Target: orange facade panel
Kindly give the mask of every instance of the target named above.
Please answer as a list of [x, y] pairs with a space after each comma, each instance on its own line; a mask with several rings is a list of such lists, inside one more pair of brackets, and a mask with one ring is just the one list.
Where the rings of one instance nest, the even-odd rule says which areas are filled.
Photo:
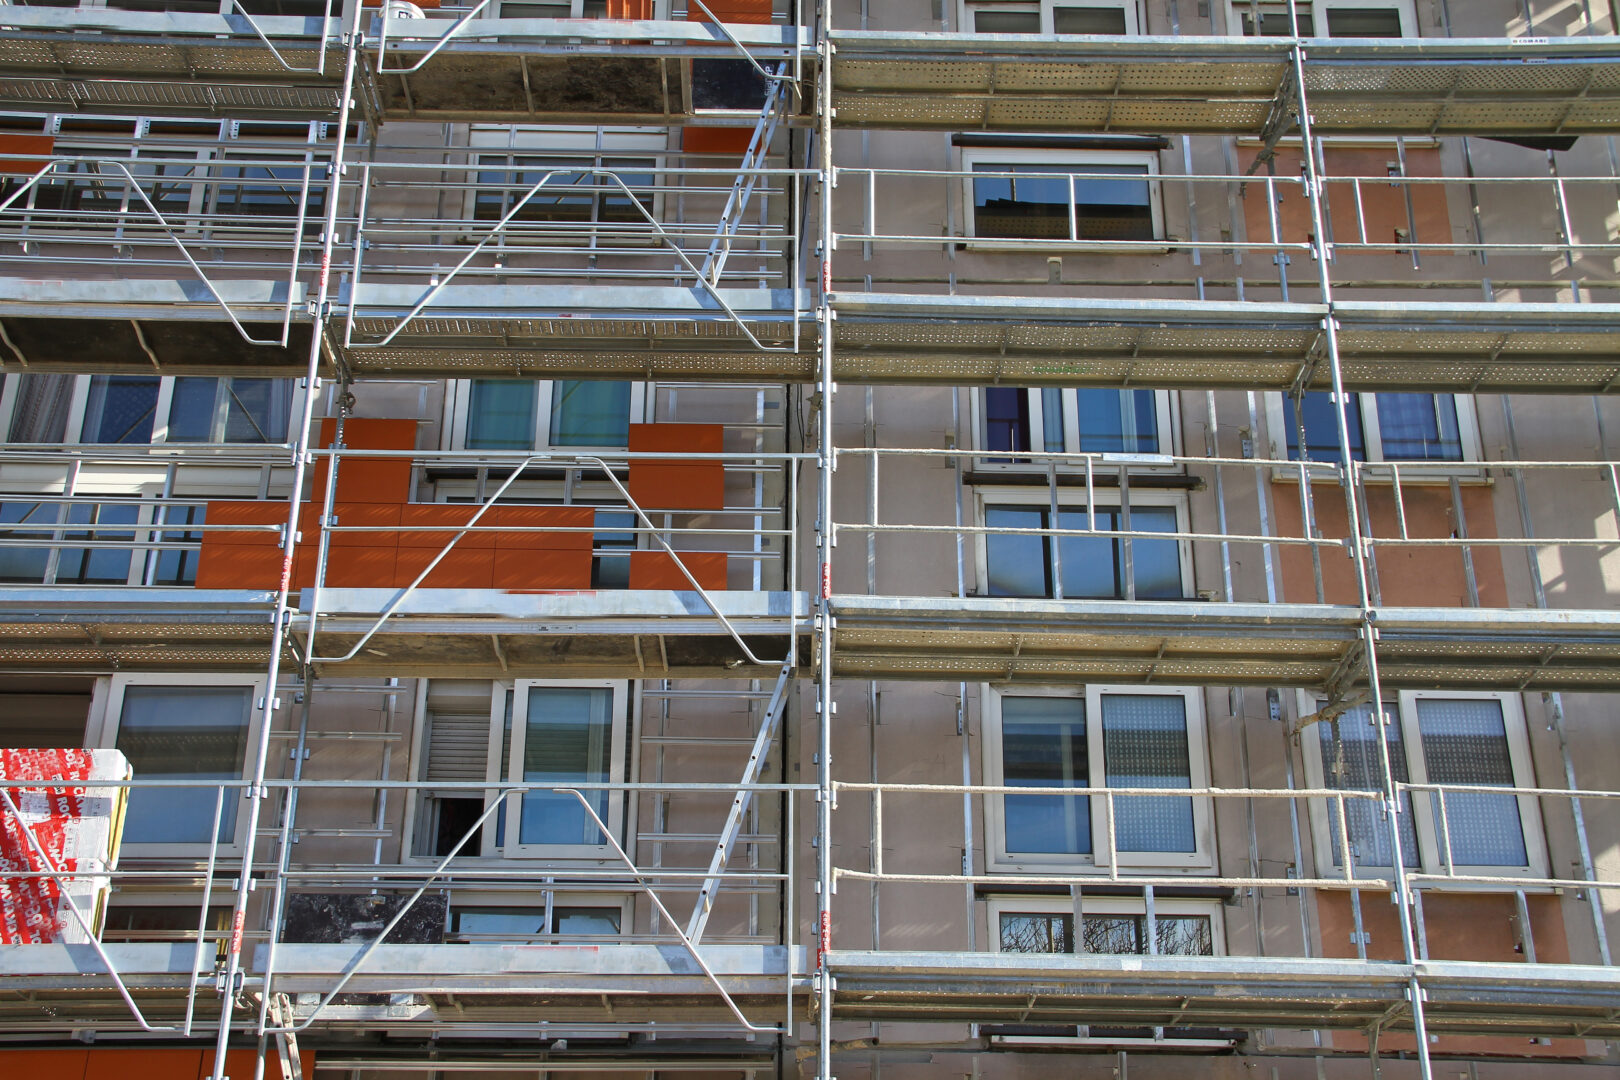
[[[751, 24], [769, 24], [772, 20], [772, 0], [703, 0], [704, 5], [721, 22]], [[688, 6], [688, 21], [708, 22], [713, 20], [696, 3]]]
[[[692, 590], [692, 584], [668, 554], [661, 551], [635, 551], [630, 554], [630, 589], [651, 589]], [[704, 589], [723, 590], [727, 587], [728, 556], [722, 552], [680, 552], [680, 561]]]
[[8, 156], [15, 154], [43, 157], [51, 155], [54, 150], [54, 136], [47, 134], [0, 133], [0, 173], [15, 174], [35, 174], [45, 167], [45, 163], [37, 160], [25, 160]]
[[[725, 464], [718, 460], [691, 461], [648, 459], [631, 461], [628, 488], [634, 501], [644, 508], [660, 510], [718, 510], [724, 508]], [[633, 453], [650, 453], [664, 451], [695, 453], [720, 453], [723, 449], [723, 426], [716, 424], [631, 424], [627, 449]]]
[[[412, 464], [408, 458], [368, 460], [352, 458], [340, 461], [335, 501], [346, 503], [403, 503], [409, 500]], [[360, 450], [415, 450], [416, 444], [417, 420], [353, 418], [344, 422], [344, 444], [346, 448]], [[307, 499], [317, 503], [324, 501], [328, 466], [327, 460], [318, 458], [312, 470]], [[322, 419], [316, 445], [321, 448], [331, 447], [335, 433], [336, 420]]]

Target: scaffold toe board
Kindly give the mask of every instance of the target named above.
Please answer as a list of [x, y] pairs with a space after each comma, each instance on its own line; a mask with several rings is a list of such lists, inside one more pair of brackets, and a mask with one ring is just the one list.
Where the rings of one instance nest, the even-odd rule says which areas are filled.
[[120, 586], [43, 587], [0, 586], [0, 669], [48, 670], [65, 672], [119, 670], [253, 670], [269, 661], [274, 593], [155, 588], [138, 590]]
[[[659, 590], [606, 591], [583, 593], [458, 589], [419, 590], [404, 599], [386, 621], [378, 621], [399, 594], [397, 590], [327, 589], [321, 593], [313, 655], [317, 669], [364, 675], [414, 675], [418, 677], [720, 677], [753, 678], [782, 663], [793, 632], [799, 633], [801, 649], [809, 649], [807, 595], [781, 592], [710, 592], [709, 597], [762, 665], [753, 663], [702, 596], [695, 592]], [[308, 618], [294, 618], [293, 634], [302, 644], [308, 641]], [[314, 597], [306, 591], [300, 599], [306, 606]]]
[[1325, 959], [1223, 957], [999, 954], [948, 952], [857, 952], [833, 950], [827, 964], [835, 976], [834, 1015], [848, 1021], [950, 1021], [1254, 1028], [1365, 1028], [1382, 1019], [1384, 1029], [1411, 1029], [1411, 1012], [1402, 1008], [1412, 974], [1425, 989], [1429, 1029], [1434, 1032], [1508, 1034], [1535, 1037], [1620, 1031], [1620, 980], [1611, 968], [1539, 965], [1528, 975], [1524, 965], [1431, 961], [1411, 966], [1395, 962]]
[[814, 377], [813, 309], [807, 297], [784, 290], [649, 286], [484, 285], [446, 285], [415, 315], [410, 314], [428, 293], [428, 286], [366, 285], [353, 292], [354, 319], [345, 344], [339, 346], [346, 365], [356, 373], [469, 377], [478, 374], [534, 377], [752, 379], [799, 381]]
[[287, 280], [227, 280], [209, 284], [200, 281], [125, 278], [117, 280], [71, 280], [0, 278], [0, 326], [5, 332], [5, 344], [0, 344], [0, 367], [18, 370], [224, 375], [260, 374], [301, 375], [307, 371], [310, 329], [302, 285], [289, 290]]
[[226, 115], [239, 118], [320, 119], [336, 115], [344, 57], [335, 19], [322, 37], [324, 19], [295, 17], [121, 11], [102, 8], [23, 7], [8, 7], [0, 31], [0, 107], [33, 111], [200, 116]]
[[[532, 1024], [537, 1013], [559, 1023], [688, 1022], [736, 1024], [724, 998], [682, 945], [563, 945], [383, 944], [370, 951], [344, 988], [352, 994], [390, 994], [391, 1010], [346, 1008], [350, 1000], [320, 1009], [320, 1001], [366, 947], [364, 942], [338, 945], [279, 943], [275, 955], [274, 987], [297, 997], [294, 1016], [325, 1028], [364, 1027], [384, 1019], [449, 1026], [510, 1021]], [[89, 944], [10, 946], [0, 954], [0, 1024], [57, 1027], [97, 1020], [96, 1027], [114, 1030], [134, 1024], [104, 963]], [[790, 995], [802, 999], [806, 981], [803, 951], [768, 945], [703, 945], [702, 956], [728, 994], [754, 1023], [781, 1023]], [[194, 959], [192, 945], [140, 943], [103, 946], [136, 1001], [151, 1021], [173, 1021], [183, 1016]], [[246, 974], [249, 986], [262, 986], [266, 949], [259, 945]]]
[[[1340, 675], [1359, 641], [1360, 612], [1354, 606], [1157, 601], [1147, 604], [1118, 601], [987, 598], [949, 599], [834, 595], [834, 671], [843, 677], [1047, 682], [1096, 680], [1212, 685], [1281, 685], [1322, 688]], [[1516, 686], [1521, 689], [1620, 690], [1620, 612], [1424, 608], [1378, 610], [1381, 679], [1386, 686], [1409, 688]]]
[[[918, 129], [1031, 131], [1216, 132], [1259, 134], [1285, 94], [1292, 94], [1290, 40], [1255, 38], [1152, 37], [832, 31], [834, 105], [840, 125]], [[1319, 133], [1530, 134], [1608, 132], [1620, 117], [1620, 86], [1613, 40], [1581, 39], [1309, 40], [1305, 52], [1305, 87], [1313, 121]]]
[[[1331, 380], [1322, 327], [1330, 308], [1307, 303], [839, 293], [834, 295], [836, 374], [851, 382], [1235, 388], [1288, 390], [1308, 366], [1310, 388], [1327, 389]], [[1590, 393], [1613, 393], [1620, 378], [1620, 305], [1342, 302], [1331, 307], [1341, 326], [1340, 347], [1346, 388], [1357, 390]]]

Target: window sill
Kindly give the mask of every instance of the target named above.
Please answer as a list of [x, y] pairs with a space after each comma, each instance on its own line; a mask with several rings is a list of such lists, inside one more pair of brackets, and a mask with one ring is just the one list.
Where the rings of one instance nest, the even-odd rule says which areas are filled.
[[986, 238], [960, 237], [955, 242], [957, 247], [967, 251], [991, 253], [1018, 253], [1036, 255], [1047, 253], [1093, 255], [1114, 257], [1135, 255], [1160, 256], [1176, 253], [1175, 239], [1157, 240], [1127, 240], [1115, 241], [1093, 240], [1070, 241], [1066, 239], [1052, 240], [1037, 238]]

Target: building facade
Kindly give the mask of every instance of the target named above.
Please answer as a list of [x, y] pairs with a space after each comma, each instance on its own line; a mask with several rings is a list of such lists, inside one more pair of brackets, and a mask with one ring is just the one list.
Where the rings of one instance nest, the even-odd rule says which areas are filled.
[[[1620, 277], [1620, 15], [1604, 0], [714, 0], [482, 0], [476, 4], [124, 1], [8, 6], [0, 19], [0, 767], [0, 1068], [23, 1076], [492, 1076], [1351, 1078], [1600, 1078], [1620, 1069], [1620, 994], [1608, 934], [1620, 930], [1620, 757], [1608, 726], [1620, 684]], [[113, 827], [104, 866], [60, 837], [75, 814]], [[72, 772], [81, 750], [118, 751], [128, 779]]]

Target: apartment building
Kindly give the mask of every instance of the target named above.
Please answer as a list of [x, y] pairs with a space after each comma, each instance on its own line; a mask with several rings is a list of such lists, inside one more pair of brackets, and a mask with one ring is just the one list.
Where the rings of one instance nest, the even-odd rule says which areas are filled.
[[1610, 731], [1620, 676], [1620, 413], [1620, 15], [1604, 0], [490, 0], [450, 4], [299, 0], [55, 0], [0, 12], [0, 768], [0, 1073], [57, 1077], [717, 1076], [1588, 1080], [1619, 1069], [1620, 755]]

